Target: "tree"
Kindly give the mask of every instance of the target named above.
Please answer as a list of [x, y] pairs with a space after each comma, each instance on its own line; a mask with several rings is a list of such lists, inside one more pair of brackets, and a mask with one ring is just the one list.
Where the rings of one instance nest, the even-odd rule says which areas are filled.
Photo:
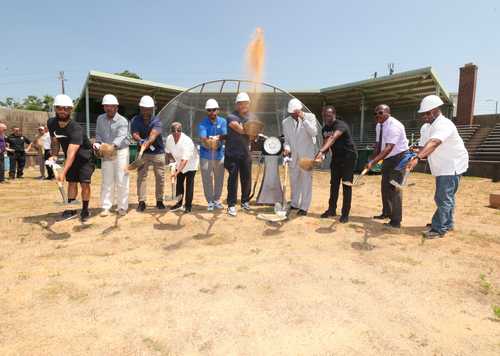
[[0, 106], [7, 107], [13, 109], [20, 109], [38, 111], [51, 111], [53, 106], [54, 98], [49, 95], [44, 95], [42, 99], [34, 95], [29, 95], [20, 102], [16, 101], [13, 97], [7, 97], [4, 101], [0, 101]]
[[2, 106], [13, 109], [20, 109], [22, 108], [22, 104], [18, 102], [13, 98], [12, 97], [8, 97], [4, 100], [6, 101], [0, 101], [0, 106]]
[[125, 70], [119, 73], [114, 73], [117, 75], [123, 76], [126, 77], [138, 79], [142, 79], [139, 75], [133, 72], [127, 71], [129, 70]]
[[38, 98], [39, 97], [32, 95], [28, 95], [23, 101], [23, 109], [26, 110], [40, 111], [44, 111], [44, 105], [42, 99]]

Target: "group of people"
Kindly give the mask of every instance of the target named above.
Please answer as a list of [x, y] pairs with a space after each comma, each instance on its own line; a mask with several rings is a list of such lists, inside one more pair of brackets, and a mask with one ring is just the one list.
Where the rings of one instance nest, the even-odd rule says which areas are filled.
[[[154, 113], [155, 101], [149, 96], [142, 97], [139, 103], [140, 113], [132, 118], [131, 122], [118, 113], [118, 99], [109, 93], [102, 98], [104, 113], [97, 118], [95, 142], [91, 142], [79, 124], [71, 119], [73, 104], [71, 98], [64, 94], [56, 96], [54, 104], [56, 116], [47, 121], [48, 135], [41, 126], [38, 146], [42, 145], [44, 160], [55, 160], [61, 146], [65, 156], [64, 166], [57, 176], [58, 181], [68, 181], [68, 202], [76, 199], [79, 183], [82, 191], [82, 208], [80, 216], [84, 222], [89, 216], [90, 183], [94, 167], [93, 154], [102, 154], [101, 216], [107, 216], [116, 201], [118, 215], [127, 215], [129, 194], [129, 146], [132, 140], [137, 142], [142, 162], [138, 169], [137, 180], [138, 212], [146, 210], [147, 180], [149, 166], [154, 167], [156, 208], [164, 209], [165, 168], [170, 166], [170, 179], [176, 182], [175, 204], [170, 207], [171, 211], [181, 210], [189, 214], [192, 208], [195, 174], [200, 167], [208, 211], [224, 208], [221, 198], [226, 169], [228, 173], [227, 186], [227, 214], [237, 216], [238, 180], [241, 188], [240, 208], [250, 210], [252, 167], [250, 144], [255, 137], [247, 131], [247, 124], [256, 118], [250, 113], [250, 96], [242, 91], [236, 97], [235, 110], [225, 118], [219, 116], [219, 105], [215, 99], [208, 99], [205, 106], [206, 114], [196, 130], [200, 140], [199, 151], [191, 138], [183, 132], [182, 123], [172, 122], [169, 136], [164, 140], [162, 136], [162, 121]], [[431, 172], [436, 178], [435, 202], [438, 207], [424, 234], [428, 238], [441, 238], [454, 227], [453, 215], [455, 204], [455, 196], [461, 175], [468, 169], [468, 154], [455, 126], [441, 111], [442, 101], [437, 95], [429, 95], [422, 100], [419, 110], [424, 122], [418, 147], [409, 147], [404, 125], [391, 115], [390, 106], [382, 104], [377, 106], [374, 112], [376, 123], [376, 147], [365, 168], [369, 170], [382, 161], [381, 185], [382, 212], [373, 219], [389, 220], [386, 225], [391, 228], [401, 228], [403, 192], [393, 181], [401, 184], [405, 173], [413, 170], [421, 159], [427, 159]], [[317, 151], [318, 122], [314, 114], [304, 112], [302, 103], [294, 98], [288, 102], [288, 116], [281, 122], [284, 140], [283, 155], [289, 157], [291, 196], [290, 208], [299, 216], [306, 216], [312, 200], [312, 171], [304, 169], [298, 163], [303, 159], [324, 160], [326, 152], [331, 151], [331, 175], [328, 207], [320, 218], [336, 217], [340, 186], [344, 187], [340, 220], [343, 224], [349, 221], [352, 197], [352, 185], [357, 152], [348, 124], [337, 117], [335, 107], [328, 105], [323, 108], [322, 147]], [[5, 126], [0, 125], [0, 153], [7, 148], [14, 161], [23, 166], [22, 149], [31, 142], [17, 131], [4, 139]], [[77, 214], [77, 210], [65, 210], [63, 216], [68, 218]], [[112, 149], [102, 153], [105, 146]], [[18, 178], [23, 173], [18, 168]], [[49, 170], [49, 178], [55, 174]]]

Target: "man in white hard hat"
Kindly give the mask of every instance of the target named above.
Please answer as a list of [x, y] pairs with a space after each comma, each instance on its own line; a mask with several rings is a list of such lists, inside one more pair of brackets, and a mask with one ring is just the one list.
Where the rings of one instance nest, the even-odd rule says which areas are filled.
[[298, 163], [301, 158], [311, 159], [315, 158], [316, 137], [318, 134], [318, 123], [314, 114], [304, 112], [302, 103], [298, 99], [294, 98], [288, 102], [288, 110], [289, 116], [284, 119], [282, 125], [283, 125], [284, 145], [283, 155], [287, 156], [291, 155], [291, 160], [289, 164], [290, 170], [291, 202], [291, 208], [297, 210], [297, 215], [302, 216], [306, 216], [311, 203], [312, 195], [312, 171], [307, 171], [301, 168]]
[[223, 208], [220, 198], [222, 193], [224, 174], [224, 153], [223, 140], [227, 134], [227, 124], [226, 120], [218, 115], [219, 111], [219, 105], [215, 99], [207, 99], [205, 107], [208, 115], [198, 124], [198, 134], [201, 140], [200, 153], [200, 164], [204, 194], [208, 204], [207, 210], [210, 211]]
[[391, 115], [391, 110], [388, 105], [382, 104], [375, 108], [374, 116], [377, 123], [376, 128], [376, 148], [365, 168], [370, 169], [381, 160], [383, 160], [382, 170], [381, 191], [383, 209], [382, 214], [372, 217], [379, 220], [390, 219], [384, 226], [395, 228], [400, 228], [402, 220], [402, 191], [391, 184], [391, 180], [401, 183], [403, 176], [403, 172], [396, 169], [402, 159], [404, 159], [409, 152], [409, 148], [404, 125]]
[[418, 112], [425, 116], [430, 123], [430, 127], [428, 133], [428, 139], [424, 146], [420, 149], [416, 157], [409, 162], [407, 168], [414, 169], [420, 159], [427, 158], [431, 171], [432, 175], [436, 177], [436, 182], [435, 201], [437, 209], [432, 218], [432, 222], [428, 225], [430, 229], [423, 234], [427, 239], [442, 238], [446, 233], [454, 228], [453, 214], [456, 203], [455, 196], [458, 188], [461, 175], [467, 171], [469, 158], [468, 153], [455, 125], [447, 118], [443, 115], [440, 108], [444, 104], [440, 97], [436, 95], [430, 95], [425, 97], [422, 101]]
[[[61, 146], [65, 156], [64, 167], [57, 177], [58, 181], [62, 183], [66, 179], [68, 183], [68, 202], [75, 201], [78, 193], [78, 182], [81, 186], [82, 208], [80, 215], [80, 219], [84, 222], [90, 217], [89, 206], [89, 202], [91, 194], [91, 177], [94, 171], [94, 167], [91, 142], [80, 125], [75, 121], [71, 119], [71, 115], [73, 108], [73, 103], [70, 97], [61, 93], [55, 97], [54, 102], [55, 112], [56, 116], [48, 120], [47, 124], [52, 141], [51, 154], [50, 160], [56, 160]], [[63, 218], [71, 218], [77, 214], [77, 210], [65, 210], [63, 213]]]
[[156, 207], [159, 209], [166, 209], [163, 200], [164, 196], [165, 164], [165, 149], [162, 134], [162, 124], [159, 117], [153, 115], [155, 104], [153, 98], [149, 96], [143, 96], [139, 101], [140, 113], [132, 118], [131, 129], [133, 139], [138, 142], [138, 151], [141, 147], [145, 148], [143, 158], [146, 162], [138, 169], [137, 184], [137, 193], [139, 200], [138, 211], [143, 212], [146, 208], [147, 186], [147, 179], [149, 167], [153, 166], [155, 177], [155, 185]]
[[238, 175], [240, 179], [241, 189], [241, 207], [245, 210], [250, 210], [249, 199], [251, 191], [251, 166], [252, 164], [250, 152], [250, 141], [249, 136], [245, 133], [244, 124], [250, 120], [250, 98], [247, 93], [242, 92], [237, 95], [235, 102], [236, 104], [236, 110], [227, 117], [227, 125], [228, 129], [226, 141], [224, 160], [224, 165], [228, 172], [228, 179], [227, 186], [228, 194], [227, 198], [228, 208], [228, 214], [235, 217], [237, 213], [236, 207], [238, 184]]
[[[105, 113], [98, 116], [96, 126], [96, 133], [95, 142], [93, 146], [96, 151], [101, 151], [101, 171], [102, 175], [101, 192], [101, 204], [102, 210], [100, 215], [104, 217], [108, 216], [114, 202], [116, 201], [117, 205], [117, 211], [120, 216], [126, 215], [128, 208], [129, 182], [129, 175], [126, 169], [129, 162], [128, 120], [118, 113], [119, 104], [117, 98], [111, 94], [107, 94], [102, 98], [102, 103]], [[103, 153], [102, 144], [111, 145], [113, 154]]]

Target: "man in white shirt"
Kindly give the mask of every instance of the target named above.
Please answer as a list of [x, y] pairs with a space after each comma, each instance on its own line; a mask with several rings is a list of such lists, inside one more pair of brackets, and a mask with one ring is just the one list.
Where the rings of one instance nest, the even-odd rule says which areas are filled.
[[[38, 160], [40, 172], [40, 179], [45, 179], [51, 180], [54, 179], [54, 174], [51, 166], [46, 166], [45, 161], [49, 159], [51, 154], [51, 140], [50, 135], [47, 128], [41, 125], [38, 129], [38, 134], [35, 139], [32, 145], [39, 152]], [[48, 176], [45, 178], [45, 167], [47, 170]]]
[[428, 231], [424, 232], [424, 237], [431, 239], [443, 237], [448, 232], [454, 228], [453, 215], [455, 204], [455, 195], [459, 187], [460, 176], [467, 171], [469, 158], [468, 153], [455, 125], [449, 119], [442, 115], [440, 108], [444, 103], [437, 95], [429, 95], [423, 99], [420, 106], [419, 113], [423, 114], [430, 123], [427, 142], [414, 159], [409, 162], [407, 168], [412, 169], [415, 167], [420, 159], [427, 158], [429, 163], [432, 175], [436, 177], [436, 185], [435, 200], [437, 209], [432, 218], [432, 222]]
[[[176, 165], [176, 169], [171, 178], [176, 178], [176, 196], [182, 196], [184, 199], [184, 208], [181, 200], [170, 208], [171, 211], [183, 210], [186, 213], [191, 213], [194, 188], [194, 179], [199, 163], [199, 157], [198, 152], [191, 138], [182, 132], [182, 125], [178, 122], [173, 122], [170, 129], [171, 133], [166, 140], [165, 150], [168, 155], [174, 159]], [[186, 182], [186, 186], [184, 188], [184, 182]]]
[[114, 95], [108, 94], [103, 97], [102, 103], [105, 113], [98, 116], [96, 126], [96, 142], [93, 149], [100, 150], [102, 144], [112, 145], [115, 153], [111, 156], [103, 156], [101, 163], [102, 180], [101, 191], [101, 195], [102, 217], [108, 216], [115, 199], [116, 193], [116, 201], [119, 215], [123, 216], [127, 214], [128, 206], [129, 184], [129, 175], [126, 168], [129, 162], [128, 120], [118, 113], [118, 100]]
[[374, 152], [366, 167], [369, 171], [378, 161], [383, 160], [382, 172], [381, 191], [383, 207], [382, 214], [373, 217], [376, 219], [391, 219], [384, 225], [395, 228], [400, 228], [402, 219], [402, 191], [393, 186], [389, 181], [394, 180], [401, 183], [404, 172], [395, 169], [408, 151], [408, 142], [404, 125], [391, 115], [390, 106], [383, 104], [376, 107], [374, 115], [377, 122], [376, 129], [376, 147]]
[[306, 216], [311, 203], [312, 195], [312, 171], [306, 171], [299, 167], [298, 163], [301, 158], [315, 159], [316, 136], [318, 135], [318, 123], [314, 114], [302, 112], [303, 106], [299, 100], [294, 98], [289, 101], [288, 108], [289, 116], [283, 120], [284, 149], [282, 154], [285, 156], [291, 155], [291, 160], [289, 164], [290, 170], [291, 200], [291, 209], [298, 209], [297, 215]]

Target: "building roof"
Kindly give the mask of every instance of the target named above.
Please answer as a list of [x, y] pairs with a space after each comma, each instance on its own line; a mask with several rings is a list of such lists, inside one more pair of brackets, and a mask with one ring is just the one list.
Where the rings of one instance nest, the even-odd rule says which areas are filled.
[[318, 90], [302, 91], [292, 91], [293, 94], [303, 98], [319, 96], [323, 98], [324, 102], [332, 104], [339, 108], [358, 110], [363, 96], [368, 107], [383, 103], [394, 106], [418, 105], [421, 99], [426, 95], [435, 94], [439, 95], [446, 104], [452, 104], [452, 100], [449, 94], [444, 87], [432, 67], [426, 67], [420, 69], [402, 72], [390, 75], [323, 88]]
[[81, 101], [84, 101], [85, 95], [85, 89], [88, 84], [89, 96], [93, 98], [100, 98], [106, 94], [110, 93], [116, 96], [121, 104], [133, 104], [137, 105], [140, 99], [144, 95], [150, 95], [158, 102], [163, 104], [169, 101], [174, 97], [185, 90], [184, 88], [146, 80], [131, 78], [119, 75], [91, 70], [88, 75], [80, 97]]

